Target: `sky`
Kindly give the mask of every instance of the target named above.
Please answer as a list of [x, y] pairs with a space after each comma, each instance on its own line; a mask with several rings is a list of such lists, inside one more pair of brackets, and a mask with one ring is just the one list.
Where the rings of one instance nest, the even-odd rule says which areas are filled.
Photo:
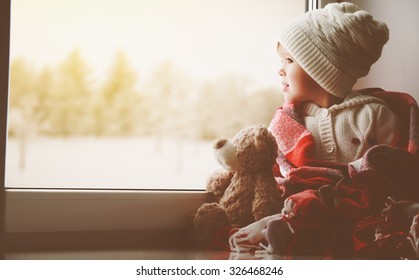
[[131, 64], [138, 72], [139, 79], [146, 79], [159, 64], [170, 60], [189, 76], [201, 80], [212, 79], [233, 72], [250, 77], [254, 84], [261, 87], [275, 86], [279, 83], [277, 75], [279, 63], [276, 52], [276, 39], [282, 29], [296, 16], [304, 12], [304, 1], [286, 0], [73, 0], [12, 0], [11, 49], [11, 59], [23, 57], [36, 67], [47, 65], [53, 66], [63, 61], [72, 50], [78, 48], [94, 73], [100, 78], [105, 75], [113, 60], [114, 55], [119, 49], [126, 52]]

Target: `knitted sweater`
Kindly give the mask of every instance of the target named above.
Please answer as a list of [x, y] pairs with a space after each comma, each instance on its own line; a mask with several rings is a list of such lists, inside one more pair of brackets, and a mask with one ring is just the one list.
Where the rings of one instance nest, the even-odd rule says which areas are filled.
[[370, 148], [375, 145], [380, 144], [393, 145], [397, 137], [401, 122], [400, 118], [389, 109], [383, 100], [372, 96], [363, 95], [358, 92], [354, 91], [346, 97], [342, 103], [334, 105], [329, 108], [322, 108], [312, 103], [305, 104], [302, 110], [305, 127], [312, 133], [315, 143], [315, 158], [319, 160], [334, 162], [341, 164], [347, 164], [358, 159]]
[[[336, 163], [345, 165], [358, 159], [371, 147], [378, 144], [383, 144], [392, 145], [397, 138], [400, 122], [400, 118], [389, 109], [383, 100], [372, 96], [359, 94], [361, 93], [354, 91], [346, 97], [342, 103], [334, 105], [328, 108], [322, 108], [313, 103], [302, 104], [300, 111], [302, 117], [301, 122], [310, 133], [314, 140], [314, 144], [313, 158], [320, 161]], [[278, 109], [276, 114], [270, 124], [269, 128], [275, 136], [280, 120], [280, 109]]]

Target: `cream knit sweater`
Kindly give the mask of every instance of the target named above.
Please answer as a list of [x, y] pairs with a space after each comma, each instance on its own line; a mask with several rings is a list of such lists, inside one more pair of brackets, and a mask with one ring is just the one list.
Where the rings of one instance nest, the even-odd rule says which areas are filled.
[[369, 148], [377, 144], [386, 144], [391, 145], [398, 130], [401, 121], [398, 116], [391, 111], [383, 100], [371, 96], [363, 95], [354, 91], [346, 97], [342, 103], [334, 105], [328, 108], [322, 108], [312, 103], [308, 103], [304, 106], [303, 110], [305, 126], [313, 135], [315, 143], [316, 158], [320, 160], [335, 162], [342, 164], [348, 164], [360, 158], [365, 152]]

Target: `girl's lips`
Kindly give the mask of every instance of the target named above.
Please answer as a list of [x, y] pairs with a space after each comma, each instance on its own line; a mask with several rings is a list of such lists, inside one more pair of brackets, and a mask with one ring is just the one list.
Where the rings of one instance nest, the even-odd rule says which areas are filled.
[[289, 85], [285, 83], [282, 83], [282, 87], [283, 91], [286, 91], [289, 87]]

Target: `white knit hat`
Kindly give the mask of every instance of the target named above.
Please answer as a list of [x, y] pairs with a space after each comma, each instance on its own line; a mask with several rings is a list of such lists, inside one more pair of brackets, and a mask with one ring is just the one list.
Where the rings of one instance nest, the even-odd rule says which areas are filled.
[[293, 57], [310, 76], [322, 87], [337, 97], [344, 98], [352, 89], [358, 78], [362, 77], [367, 75], [372, 64], [376, 62], [381, 55], [382, 49], [389, 37], [389, 31], [385, 23], [373, 19], [372, 15], [351, 3], [332, 3], [321, 9], [310, 11], [299, 17], [280, 34], [279, 42]]

